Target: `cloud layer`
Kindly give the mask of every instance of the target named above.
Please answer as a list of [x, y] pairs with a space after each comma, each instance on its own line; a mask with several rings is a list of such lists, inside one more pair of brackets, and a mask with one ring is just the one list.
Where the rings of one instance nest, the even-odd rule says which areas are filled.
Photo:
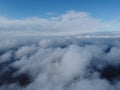
[[53, 39], [47, 38], [42, 39], [40, 38], [36, 40], [28, 38], [14, 39], [10, 39], [0, 40], [0, 90], [120, 90], [120, 60], [119, 62], [120, 54], [119, 56], [120, 50], [120, 43], [119, 38], [80, 38], [82, 39], [74, 38], [67, 38], [67, 39], [63, 37], [64, 38]]
[[9, 19], [5, 17], [0, 17], [0, 33], [4, 35], [11, 36], [9, 35], [24, 36], [30, 35], [28, 36], [43, 35], [60, 35], [73, 34], [86, 32], [90, 32], [99, 31], [103, 28], [105, 28], [109, 26], [108, 23], [102, 22], [101, 20], [94, 18], [87, 13], [85, 12], [77, 12], [72, 10], [65, 13], [60, 15], [55, 17], [45, 18], [34, 17], [22, 19]]

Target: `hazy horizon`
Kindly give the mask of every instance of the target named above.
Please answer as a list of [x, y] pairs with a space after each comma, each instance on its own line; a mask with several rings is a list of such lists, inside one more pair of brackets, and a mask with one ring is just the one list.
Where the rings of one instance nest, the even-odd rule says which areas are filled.
[[0, 32], [2, 36], [23, 36], [36, 36], [36, 35], [40, 36], [45, 35], [45, 36], [54, 35], [70, 35], [80, 33], [85, 33], [104, 32], [119, 31], [120, 25], [120, 21], [119, 23], [120, 18], [119, 7], [119, 3], [120, 1], [116, 0], [117, 1], [111, 0], [100, 0], [102, 1], [94, 0], [91, 1], [87, 0], [82, 0], [72, 1], [74, 0], [68, 1], [70, 0], [61, 1], [51, 0], [53, 1], [45, 0], [34, 0], [36, 1], [30, 0], [10, 0], [12, 1], [6, 0], [0, 0], [1, 1], [0, 6]]

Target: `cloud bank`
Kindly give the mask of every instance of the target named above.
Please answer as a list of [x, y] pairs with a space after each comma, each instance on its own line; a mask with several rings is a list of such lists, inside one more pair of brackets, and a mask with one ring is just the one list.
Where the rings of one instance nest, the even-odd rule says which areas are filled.
[[119, 38], [80, 38], [82, 39], [74, 38], [67, 38], [67, 39], [63, 37], [64, 38], [49, 39], [51, 38], [37, 39], [36, 42], [33, 38], [31, 39], [24, 38], [18, 39], [10, 39], [0, 40], [0, 90], [120, 90], [120, 59], [119, 61], [120, 55], [119, 56], [120, 50], [120, 43]]
[[12, 35], [21, 36], [26, 36], [44, 35], [69, 35], [78, 33], [91, 32], [99, 31], [104, 28], [109, 27], [108, 23], [106, 23], [100, 20], [93, 17], [89, 14], [85, 12], [77, 12], [73, 10], [69, 11], [64, 14], [59, 15], [55, 17], [45, 18], [33, 17], [22, 19], [9, 19], [5, 17], [0, 17], [0, 31], [1, 35], [8, 36]]

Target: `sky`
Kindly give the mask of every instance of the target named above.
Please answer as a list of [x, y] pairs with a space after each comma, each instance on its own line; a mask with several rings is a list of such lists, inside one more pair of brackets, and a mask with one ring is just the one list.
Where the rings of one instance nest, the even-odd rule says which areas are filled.
[[47, 13], [49, 16], [50, 12], [52, 14], [58, 15], [62, 13], [64, 13], [69, 10], [71, 10], [82, 11], [91, 13], [92, 15], [99, 18], [108, 19], [108, 20], [112, 18], [119, 17], [120, 15], [119, 9], [120, 1], [118, 0], [0, 0], [0, 15], [6, 16], [10, 18], [22, 18], [34, 16], [43, 17], [47, 17]]
[[120, 25], [120, 21], [119, 23], [120, 17], [120, 10], [119, 12], [120, 4], [119, 6], [120, 2], [119, 0], [58, 0], [60, 1], [56, 0], [0, 0], [0, 31], [4, 32], [5, 33], [18, 33], [21, 35], [25, 34], [26, 36], [26, 32], [30, 34], [30, 35], [37, 32], [43, 35], [47, 35], [50, 33], [51, 35], [56, 34], [72, 34], [88, 32], [105, 31], [119, 31]]

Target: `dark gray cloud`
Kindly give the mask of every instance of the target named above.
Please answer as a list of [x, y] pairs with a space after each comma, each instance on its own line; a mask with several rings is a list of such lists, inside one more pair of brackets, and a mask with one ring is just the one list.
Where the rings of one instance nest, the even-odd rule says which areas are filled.
[[120, 44], [119, 38], [73, 38], [75, 37], [69, 38], [60, 37], [62, 38], [56, 38], [52, 37], [54, 38], [22, 38], [10, 39], [0, 40], [0, 90], [120, 90], [120, 59], [119, 61], [120, 55], [119, 56], [120, 51]]

